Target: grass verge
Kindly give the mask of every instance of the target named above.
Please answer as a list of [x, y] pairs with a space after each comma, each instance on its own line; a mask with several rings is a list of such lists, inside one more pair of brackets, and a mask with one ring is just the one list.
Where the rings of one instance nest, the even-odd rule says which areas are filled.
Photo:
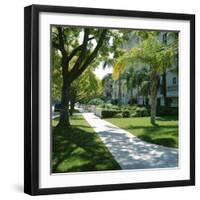
[[119, 164], [115, 160], [112, 155], [94, 131], [81, 115], [73, 115], [70, 121], [72, 126], [68, 128], [57, 128], [58, 119], [52, 120], [52, 127], [53, 125], [52, 134], [52, 148], [53, 152], [52, 157], [52, 169], [53, 173], [74, 172], [94, 171], [109, 170], [119, 170], [120, 168]]
[[178, 148], [178, 120], [176, 116], [166, 116], [162, 117], [157, 117], [156, 121], [156, 125], [152, 125], [150, 122], [150, 118], [149, 117], [145, 117], [125, 118], [111, 118], [105, 119], [109, 122], [121, 128], [126, 130], [136, 136], [145, 141], [161, 145], [168, 147]]

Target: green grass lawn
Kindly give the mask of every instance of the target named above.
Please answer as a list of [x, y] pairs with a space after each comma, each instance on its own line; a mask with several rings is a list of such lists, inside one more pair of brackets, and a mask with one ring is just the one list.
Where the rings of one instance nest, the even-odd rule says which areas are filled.
[[123, 129], [124, 129], [143, 140], [153, 143], [165, 146], [170, 147], [178, 148], [178, 122], [177, 117], [173, 116], [167, 116], [163, 117], [157, 117], [156, 122], [157, 125], [152, 125], [150, 122], [150, 117], [145, 117], [125, 118], [111, 118], [105, 119], [109, 122]]
[[120, 169], [120, 167], [98, 136], [81, 115], [75, 115], [70, 119], [71, 127], [64, 129], [59, 128], [55, 127], [59, 120], [57, 119], [52, 120], [52, 124], [53, 128], [52, 133], [52, 148], [53, 152], [52, 159], [52, 169], [53, 173], [68, 172], [75, 172], [92, 171], [109, 170], [113, 170]]

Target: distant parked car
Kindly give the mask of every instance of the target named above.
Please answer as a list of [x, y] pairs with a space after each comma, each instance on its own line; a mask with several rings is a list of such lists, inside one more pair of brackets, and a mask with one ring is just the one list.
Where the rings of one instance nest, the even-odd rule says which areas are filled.
[[56, 112], [60, 112], [61, 110], [61, 103], [57, 103], [53, 105], [53, 111]]

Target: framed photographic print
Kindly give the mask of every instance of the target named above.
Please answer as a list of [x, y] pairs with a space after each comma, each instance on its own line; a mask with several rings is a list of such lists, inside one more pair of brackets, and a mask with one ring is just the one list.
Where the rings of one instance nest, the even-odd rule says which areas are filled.
[[194, 185], [195, 181], [195, 16], [190, 14], [182, 14], [102, 9], [91, 8], [33, 5], [25, 8], [25, 26], [24, 30], [25, 40], [25, 100], [24, 163], [24, 192], [32, 195], [117, 190], [163, 187]]

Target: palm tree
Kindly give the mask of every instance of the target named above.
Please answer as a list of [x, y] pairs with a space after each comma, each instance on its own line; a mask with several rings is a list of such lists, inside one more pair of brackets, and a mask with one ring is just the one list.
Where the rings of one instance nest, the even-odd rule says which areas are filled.
[[174, 55], [174, 48], [170, 45], [164, 44], [158, 39], [157, 34], [152, 34], [152, 31], [147, 38], [148, 39], [141, 40], [140, 44], [137, 46], [128, 51], [122, 56], [117, 59], [114, 66], [113, 73], [113, 77], [114, 79], [118, 79], [120, 71], [124, 70], [127, 65], [133, 64], [133, 66], [137, 66], [140, 64], [142, 64], [149, 67], [150, 72], [151, 87], [150, 89], [151, 111], [151, 124], [155, 124], [156, 111], [157, 103], [157, 95], [159, 83], [159, 75], [163, 73], [166, 69], [172, 62], [172, 59]]

